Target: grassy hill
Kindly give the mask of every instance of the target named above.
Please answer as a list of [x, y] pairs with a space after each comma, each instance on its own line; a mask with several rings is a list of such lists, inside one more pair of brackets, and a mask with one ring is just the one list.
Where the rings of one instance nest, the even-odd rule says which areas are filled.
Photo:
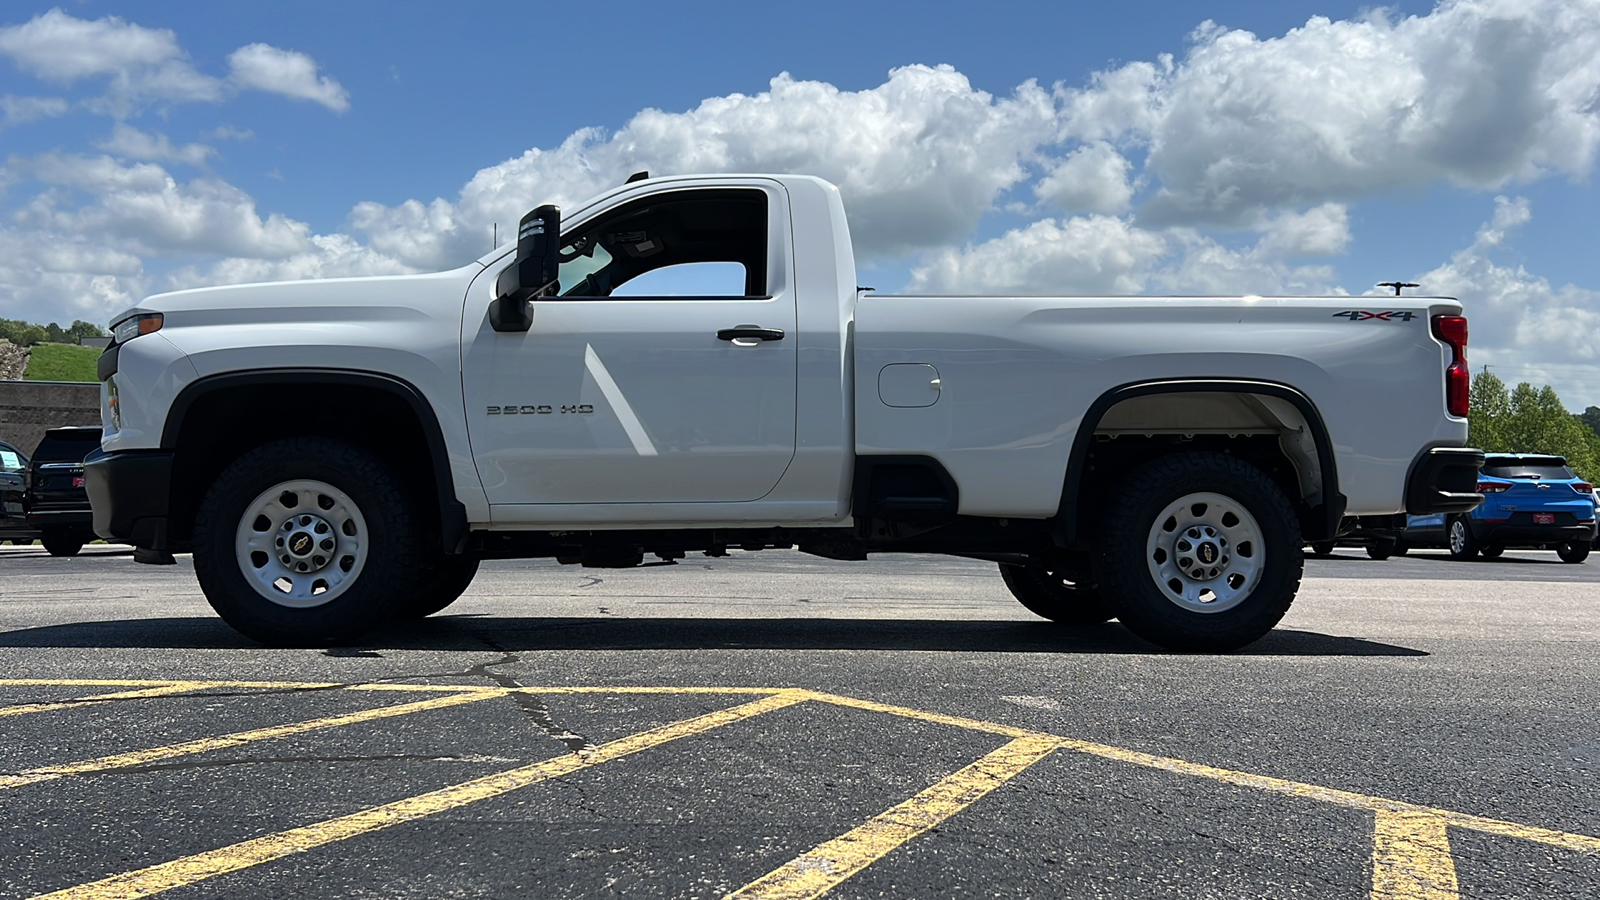
[[29, 381], [54, 381], [97, 382], [97, 359], [101, 352], [99, 348], [74, 344], [38, 343], [30, 347], [31, 351], [23, 379]]

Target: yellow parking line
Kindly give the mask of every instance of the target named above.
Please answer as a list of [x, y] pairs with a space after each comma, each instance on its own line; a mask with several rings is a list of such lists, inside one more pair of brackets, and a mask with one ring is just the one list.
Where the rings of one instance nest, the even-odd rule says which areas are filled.
[[1451, 826], [1546, 844], [1577, 852], [1600, 854], [1600, 838], [1510, 822], [1273, 777], [1232, 770], [1102, 744], [920, 710], [811, 691], [808, 695], [815, 701], [894, 715], [917, 720], [949, 724], [978, 731], [1019, 737], [1030, 736], [1051, 737], [1064, 749], [1145, 767], [1377, 813], [1381, 812], [1417, 814], [1438, 817]]
[[99, 772], [130, 767], [187, 755], [229, 748], [252, 742], [469, 703], [504, 695], [504, 690], [492, 692], [463, 693], [311, 720], [267, 727], [71, 763], [40, 767], [13, 774], [0, 774], [0, 789], [13, 788], [73, 775]]
[[[353, 685], [319, 682], [208, 681], [213, 688], [298, 690], [335, 689], [370, 691], [407, 691], [446, 692], [454, 696], [497, 696], [512, 692], [551, 694], [567, 693], [666, 694], [759, 694], [795, 696], [830, 704], [1011, 737], [1043, 737], [1058, 741], [1063, 748], [1130, 764], [1377, 813], [1410, 813], [1438, 817], [1448, 825], [1505, 837], [1537, 842], [1576, 852], [1600, 855], [1600, 838], [1483, 817], [1268, 776], [1242, 772], [989, 722], [826, 693], [775, 688], [599, 686], [501, 688], [476, 685], [377, 683]], [[129, 688], [163, 688], [188, 682], [145, 680], [0, 678], [0, 686], [117, 686]], [[0, 789], [45, 778], [58, 777], [48, 769], [8, 776], [0, 775]], [[343, 717], [279, 727], [293, 730], [264, 734], [263, 738], [346, 723]], [[259, 739], [256, 732], [244, 732], [245, 739]], [[410, 705], [392, 709], [415, 711]], [[200, 752], [213, 746], [181, 752]], [[238, 735], [213, 740], [228, 741]]]
[[727, 896], [726, 900], [809, 900], [820, 897], [904, 843], [934, 827], [974, 803], [1056, 749], [1060, 741], [1046, 736], [1029, 736], [1016, 739], [849, 832], [817, 846], [766, 875]]
[[461, 807], [639, 752], [673, 740], [711, 730], [807, 700], [802, 692], [781, 692], [736, 706], [651, 729], [599, 746], [582, 754], [569, 754], [346, 815], [36, 897], [32, 900], [132, 900], [275, 860], [293, 854]]
[[[0, 687], [11, 686], [79, 686], [92, 687], [105, 686], [140, 687], [159, 686], [178, 683], [171, 679], [160, 680], [142, 679], [66, 679], [12, 678], [0, 680]], [[237, 688], [288, 689], [293, 690], [341, 688], [346, 686], [340, 683], [312, 682], [214, 681], [210, 683], [218, 687]]]
[[1450, 848], [1445, 820], [1439, 816], [1419, 813], [1379, 811], [1376, 815], [1371, 900], [1459, 900], [1460, 896], [1453, 857]]
[[825, 703], [868, 711], [882, 713], [976, 731], [996, 734], [1016, 738], [1046, 736], [1061, 740], [1056, 736], [986, 721], [948, 715], [843, 696], [818, 692], [808, 692], [812, 699]]
[[66, 709], [106, 701], [116, 701], [168, 695], [200, 690], [216, 686], [216, 682], [189, 681], [170, 683], [156, 687], [99, 694], [62, 701], [32, 703], [0, 708], [0, 717]]

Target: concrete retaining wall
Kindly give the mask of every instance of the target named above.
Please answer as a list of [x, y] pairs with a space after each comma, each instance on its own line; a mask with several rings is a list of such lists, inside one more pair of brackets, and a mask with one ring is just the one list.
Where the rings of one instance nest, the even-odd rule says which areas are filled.
[[0, 381], [0, 439], [31, 455], [48, 428], [78, 425], [101, 425], [98, 383]]

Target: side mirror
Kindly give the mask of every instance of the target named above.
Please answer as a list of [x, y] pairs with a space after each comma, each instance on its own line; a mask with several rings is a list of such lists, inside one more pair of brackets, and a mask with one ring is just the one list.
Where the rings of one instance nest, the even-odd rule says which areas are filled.
[[553, 205], [544, 205], [535, 209], [523, 217], [519, 225], [517, 253], [513, 261], [498, 277], [496, 283], [496, 298], [489, 306], [490, 327], [499, 332], [526, 332], [531, 327], [532, 315], [528, 306], [529, 300], [559, 290], [559, 261], [557, 255], [560, 239], [560, 208]]

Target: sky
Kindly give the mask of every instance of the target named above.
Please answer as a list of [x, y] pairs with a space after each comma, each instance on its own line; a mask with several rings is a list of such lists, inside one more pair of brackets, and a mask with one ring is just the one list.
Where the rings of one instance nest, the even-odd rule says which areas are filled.
[[1372, 6], [1338, 0], [1194, 0], [903, 2], [529, 4], [504, 2], [60, 2], [11, 1], [0, 12], [0, 319], [100, 322], [159, 291], [221, 283], [432, 271], [478, 258], [533, 205], [580, 202], [636, 173], [789, 172], [822, 175], [842, 188], [863, 283], [887, 292], [1090, 294], [1378, 294], [1377, 281], [1418, 281], [1420, 293], [1461, 298], [1472, 325], [1471, 363], [1508, 381], [1553, 384], [1570, 410], [1600, 404], [1600, 204], [1594, 181], [1600, 138], [1600, 0], [1451, 0]]

